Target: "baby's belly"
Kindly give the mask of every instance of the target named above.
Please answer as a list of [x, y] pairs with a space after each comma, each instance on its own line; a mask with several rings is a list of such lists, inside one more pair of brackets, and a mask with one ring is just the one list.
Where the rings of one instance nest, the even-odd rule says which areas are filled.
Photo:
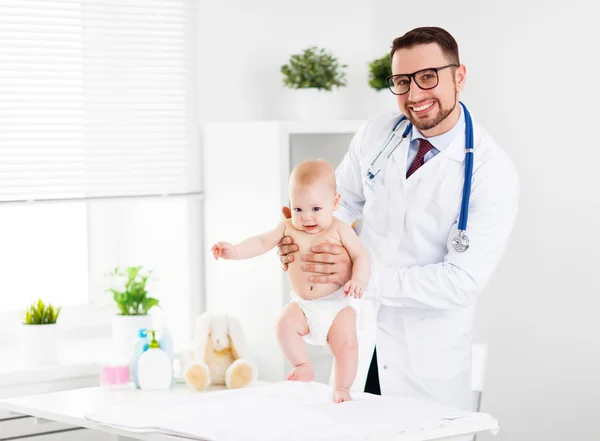
[[293, 262], [288, 268], [288, 280], [291, 288], [295, 294], [304, 299], [310, 300], [324, 297], [333, 293], [340, 288], [340, 285], [332, 283], [315, 283], [308, 280], [311, 275], [317, 275], [317, 274], [304, 271], [300, 264], [294, 264], [297, 262]]

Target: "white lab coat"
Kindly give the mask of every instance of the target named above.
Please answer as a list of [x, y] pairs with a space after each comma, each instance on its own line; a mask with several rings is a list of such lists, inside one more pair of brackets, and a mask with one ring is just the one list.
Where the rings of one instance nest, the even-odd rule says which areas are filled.
[[369, 119], [353, 138], [349, 150], [336, 171], [338, 187], [342, 197], [338, 218], [350, 223], [362, 216], [361, 241], [369, 251], [373, 274], [363, 301], [359, 324], [359, 367], [353, 390], [363, 390], [375, 342], [376, 343], [382, 394], [418, 397], [471, 410], [471, 342], [474, 311], [478, 295], [494, 271], [505, 249], [517, 214], [519, 183], [514, 165], [487, 133], [474, 122], [474, 167], [467, 230], [471, 248], [462, 253], [456, 252], [450, 242], [456, 234], [464, 179], [465, 138], [464, 132], [406, 180], [408, 140], [395, 151], [377, 177], [373, 191], [366, 184], [366, 170], [384, 144], [401, 114], [387, 113]]

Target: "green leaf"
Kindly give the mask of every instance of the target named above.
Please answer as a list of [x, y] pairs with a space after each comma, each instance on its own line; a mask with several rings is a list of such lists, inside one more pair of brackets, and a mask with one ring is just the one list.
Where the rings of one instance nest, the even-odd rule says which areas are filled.
[[144, 315], [145, 314], [153, 307], [158, 305], [159, 304], [159, 300], [154, 298], [146, 297], [141, 304]]

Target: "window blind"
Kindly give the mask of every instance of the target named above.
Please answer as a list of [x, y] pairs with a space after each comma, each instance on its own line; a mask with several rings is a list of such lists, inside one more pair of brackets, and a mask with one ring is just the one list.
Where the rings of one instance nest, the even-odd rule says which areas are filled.
[[194, 0], [62, 0], [56, 1], [0, 0], [0, 202], [184, 194], [200, 193], [200, 157], [196, 130], [194, 74]]

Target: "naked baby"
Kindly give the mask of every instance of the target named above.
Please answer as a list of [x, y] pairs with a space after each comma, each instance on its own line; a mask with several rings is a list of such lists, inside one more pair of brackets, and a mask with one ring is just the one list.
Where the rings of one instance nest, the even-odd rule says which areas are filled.
[[313, 246], [323, 243], [337, 244], [346, 248], [353, 262], [352, 278], [343, 287], [336, 284], [317, 284], [309, 281], [310, 273], [303, 271], [301, 259], [290, 264], [287, 272], [291, 291], [291, 301], [283, 310], [276, 329], [278, 341], [285, 356], [293, 367], [286, 379], [294, 381], [314, 381], [314, 373], [305, 342], [317, 345], [329, 345], [334, 358], [334, 401], [338, 403], [352, 399], [349, 390], [355, 378], [358, 360], [358, 349], [356, 332], [357, 312], [354, 298], [361, 298], [370, 277], [370, 266], [368, 254], [351, 227], [333, 216], [333, 212], [339, 208], [340, 196], [337, 192], [334, 169], [328, 162], [320, 160], [304, 161], [294, 169], [289, 179], [289, 193], [292, 216], [282, 222], [272, 230], [247, 239], [236, 245], [225, 242], [217, 242], [212, 248], [213, 257], [235, 260], [248, 259], [273, 250], [284, 236], [291, 236], [299, 248], [299, 255], [309, 253]]

